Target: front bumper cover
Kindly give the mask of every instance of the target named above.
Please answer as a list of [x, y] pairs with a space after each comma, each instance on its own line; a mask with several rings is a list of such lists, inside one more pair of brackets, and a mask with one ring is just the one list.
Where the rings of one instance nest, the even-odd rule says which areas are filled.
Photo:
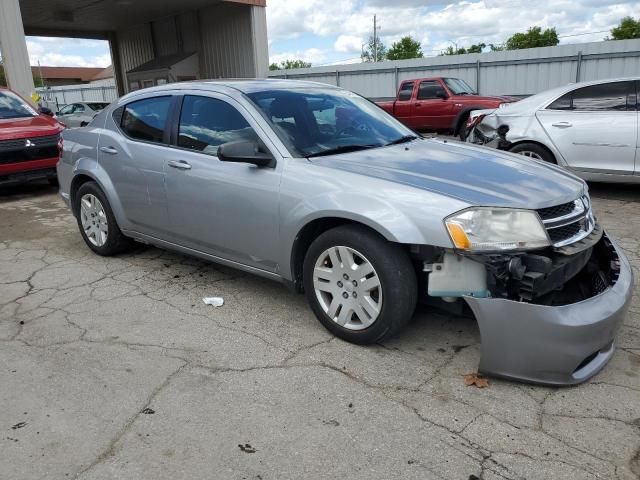
[[479, 371], [494, 376], [504, 377], [528, 382], [553, 385], [568, 385], [581, 383], [599, 372], [613, 355], [615, 335], [624, 318], [631, 299], [633, 287], [633, 273], [628, 260], [619, 248], [611, 241], [607, 240], [619, 263], [619, 274], [616, 281], [599, 294], [585, 300], [561, 306], [550, 306], [497, 298], [483, 298], [465, 297], [478, 322], [482, 341]]

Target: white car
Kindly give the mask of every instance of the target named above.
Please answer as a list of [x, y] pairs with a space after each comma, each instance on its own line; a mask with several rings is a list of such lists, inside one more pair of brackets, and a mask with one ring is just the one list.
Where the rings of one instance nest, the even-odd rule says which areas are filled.
[[99, 112], [109, 105], [109, 102], [85, 101], [66, 105], [57, 112], [55, 116], [59, 121], [70, 127], [79, 127], [88, 125]]
[[[466, 141], [479, 144], [487, 144], [559, 165], [587, 180], [634, 183], [640, 183], [640, 77], [576, 83], [546, 91], [494, 110], [480, 110], [472, 112], [468, 125], [471, 130]], [[498, 128], [504, 125], [509, 127], [506, 138], [498, 139]]]

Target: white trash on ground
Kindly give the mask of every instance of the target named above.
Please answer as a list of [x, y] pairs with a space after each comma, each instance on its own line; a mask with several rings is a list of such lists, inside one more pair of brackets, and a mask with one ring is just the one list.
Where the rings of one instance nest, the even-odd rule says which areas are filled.
[[205, 297], [204, 299], [203, 297], [203, 302], [208, 305], [211, 305], [215, 307], [220, 307], [224, 305], [224, 299], [221, 297]]

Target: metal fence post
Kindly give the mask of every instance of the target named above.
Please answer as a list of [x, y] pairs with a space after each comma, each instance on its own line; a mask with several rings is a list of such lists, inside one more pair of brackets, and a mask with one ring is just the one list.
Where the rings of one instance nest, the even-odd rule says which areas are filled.
[[577, 57], [576, 77], [576, 83], [579, 82], [580, 82], [581, 73], [582, 55], [582, 51], [579, 51]]
[[336, 82], [336, 86], [340, 87], [340, 75], [338, 70], [336, 70], [335, 73]]
[[394, 84], [395, 82], [394, 94], [398, 91], [399, 85], [399, 68], [396, 66], [394, 70]]
[[480, 93], [480, 77], [481, 61], [478, 59], [476, 63], [476, 91], [479, 95]]

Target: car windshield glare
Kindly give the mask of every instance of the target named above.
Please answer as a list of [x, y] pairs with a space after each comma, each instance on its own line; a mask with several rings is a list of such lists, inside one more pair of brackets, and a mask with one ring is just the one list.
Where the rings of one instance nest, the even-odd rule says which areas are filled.
[[347, 91], [317, 88], [290, 90], [272, 90], [249, 93], [248, 96], [270, 123], [276, 133], [293, 155], [301, 157], [320, 156], [327, 154], [379, 147], [394, 143], [399, 139], [412, 135], [410, 130], [369, 100]]
[[0, 119], [13, 119], [37, 116], [39, 114], [20, 97], [9, 91], [0, 91]]
[[444, 80], [447, 86], [451, 91], [454, 95], [465, 94], [474, 94], [476, 93], [471, 86], [468, 85], [464, 80], [455, 78], [445, 78]]

